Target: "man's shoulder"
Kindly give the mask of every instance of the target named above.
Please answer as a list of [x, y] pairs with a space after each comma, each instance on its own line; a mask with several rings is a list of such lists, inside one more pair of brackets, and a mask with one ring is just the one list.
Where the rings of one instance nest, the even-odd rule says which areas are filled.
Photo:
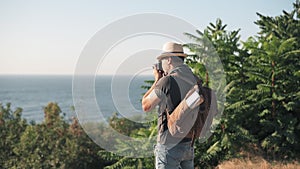
[[157, 85], [162, 86], [164, 86], [170, 83], [170, 77], [171, 79], [170, 75], [166, 75], [168, 76], [162, 76], [164, 77], [160, 78], [157, 84]]

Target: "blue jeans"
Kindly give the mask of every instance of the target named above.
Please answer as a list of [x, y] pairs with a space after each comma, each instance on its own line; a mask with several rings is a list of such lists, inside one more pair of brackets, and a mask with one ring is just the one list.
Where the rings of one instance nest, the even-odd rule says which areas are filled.
[[185, 142], [183, 143], [178, 143], [177, 145], [173, 144], [169, 144], [165, 145], [158, 143], [155, 146], [155, 151], [154, 149], [155, 155], [155, 165], [156, 169], [194, 169], [194, 160], [193, 162], [194, 156], [194, 150], [192, 146], [191, 148], [191, 142]]

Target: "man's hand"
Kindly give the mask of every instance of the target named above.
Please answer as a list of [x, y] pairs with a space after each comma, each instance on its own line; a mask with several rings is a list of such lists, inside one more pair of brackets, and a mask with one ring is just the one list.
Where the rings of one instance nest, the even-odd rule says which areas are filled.
[[159, 70], [155, 69], [153, 69], [153, 73], [155, 80], [156, 81], [158, 81], [162, 76], [163, 78], [163, 72]]

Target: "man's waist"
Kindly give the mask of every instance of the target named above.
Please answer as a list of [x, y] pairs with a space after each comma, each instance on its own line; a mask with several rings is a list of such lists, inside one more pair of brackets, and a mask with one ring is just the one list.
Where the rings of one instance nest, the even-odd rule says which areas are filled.
[[187, 142], [191, 142], [192, 140], [192, 138], [186, 137], [184, 138], [180, 141], [180, 143]]
[[163, 139], [158, 137], [157, 141], [161, 143], [162, 144], [167, 144], [171, 143], [169, 144], [182, 143], [191, 142], [192, 140], [193, 139], [189, 137], [181, 138], [172, 137], [164, 138]]

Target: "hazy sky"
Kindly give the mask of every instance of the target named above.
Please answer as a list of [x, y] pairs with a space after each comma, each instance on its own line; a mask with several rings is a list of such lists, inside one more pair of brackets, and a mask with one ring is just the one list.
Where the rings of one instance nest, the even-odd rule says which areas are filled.
[[[71, 0], [9, 0], [0, 0], [0, 74], [73, 74], [77, 60], [86, 44], [93, 36], [97, 32], [107, 25], [121, 18], [136, 14], [153, 12], [167, 14], [180, 18], [194, 25], [197, 29], [202, 30], [211, 22], [214, 23], [217, 18], [221, 18], [223, 22], [228, 25], [228, 30], [235, 30], [241, 28], [241, 35], [243, 40], [252, 35], [256, 35], [258, 28], [254, 23], [258, 18], [256, 12], [266, 15], [275, 16], [282, 14], [282, 10], [291, 11], [293, 0], [233, 0], [223, 1], [219, 0], [193, 1], [189, 0], [181, 1], [169, 0], [163, 1], [153, 0], [149, 1], [141, 0], [122, 0], [118, 1], [114, 0], [97, 1]], [[109, 74], [110, 72], [109, 65], [107, 69], [102, 72]]]

